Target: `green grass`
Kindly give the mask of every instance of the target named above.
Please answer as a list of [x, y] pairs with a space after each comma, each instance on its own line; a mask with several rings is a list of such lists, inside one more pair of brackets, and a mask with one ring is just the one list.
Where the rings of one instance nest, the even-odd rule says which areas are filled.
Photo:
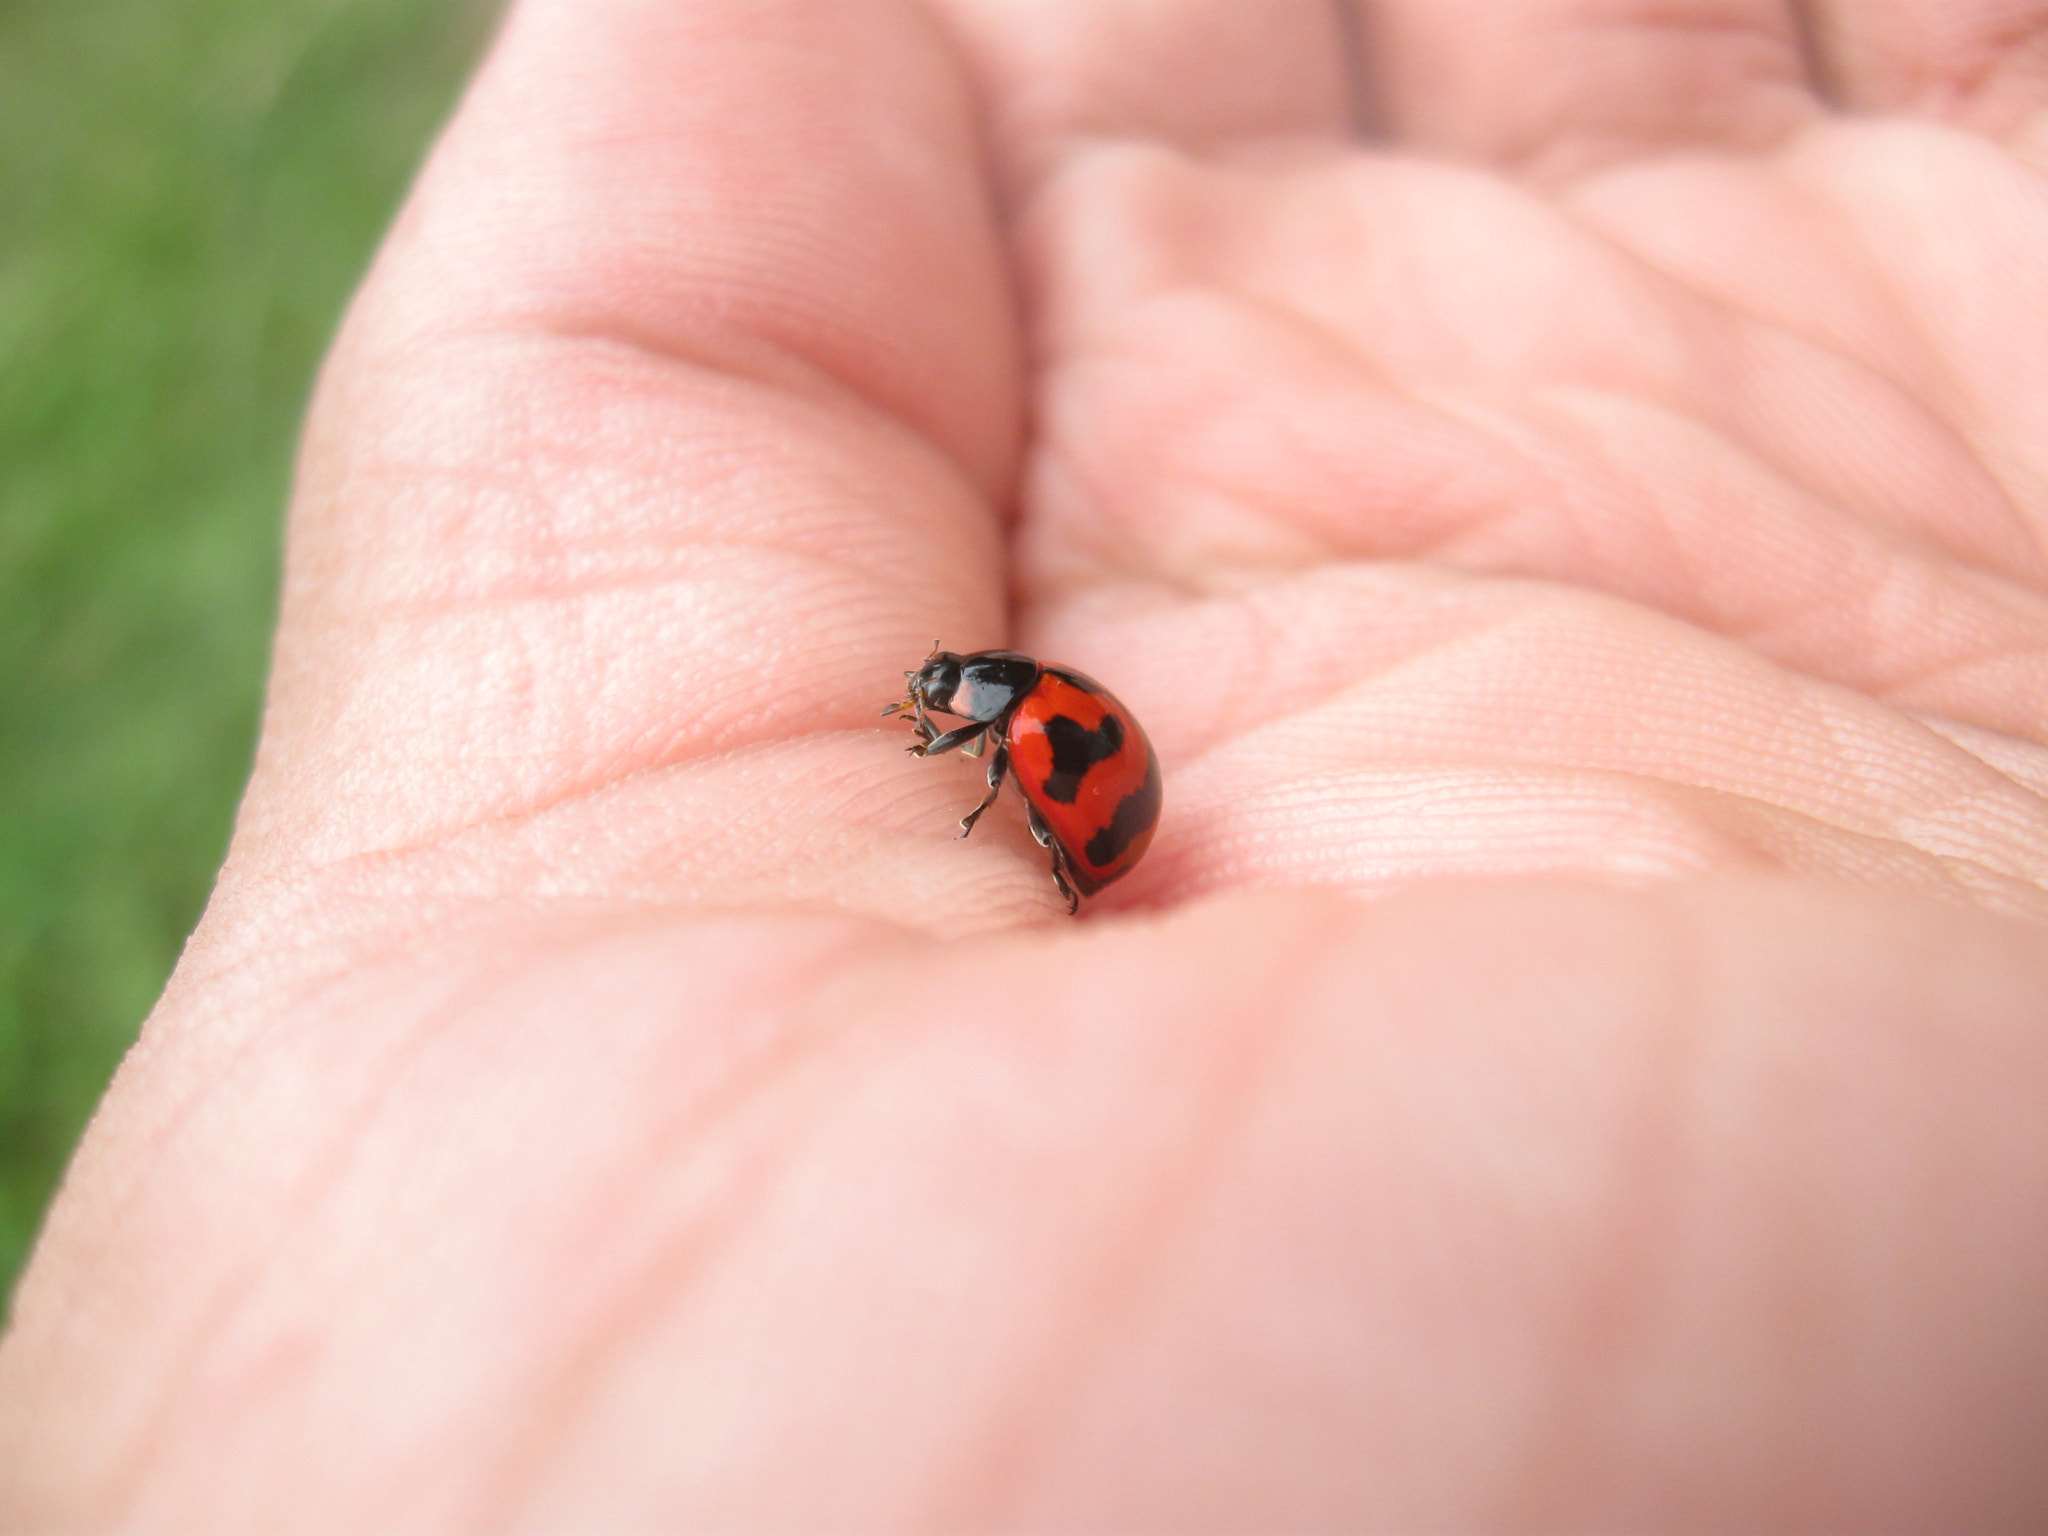
[[208, 893], [250, 759], [274, 600], [280, 524], [293, 444], [310, 379], [338, 313], [488, 29], [486, 4], [473, 0], [12, 0], [0, 7], [0, 1285], [9, 1288], [80, 1128], [159, 990]]

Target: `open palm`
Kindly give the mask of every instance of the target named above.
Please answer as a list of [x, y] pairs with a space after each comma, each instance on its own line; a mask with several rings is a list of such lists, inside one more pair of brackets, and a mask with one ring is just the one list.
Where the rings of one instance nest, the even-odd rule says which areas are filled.
[[[1333, 1527], [2022, 1525], [2048, 1508], [2048, 1198], [2048, 406], [2048, 6], [1968, 0], [1729, 0], [954, 0], [948, 5], [526, 0], [435, 158], [338, 343], [308, 435], [265, 742], [218, 898], [76, 1165], [0, 1354], [0, 1490], [30, 1526]], [[1166, 811], [1148, 860], [1072, 925], [1012, 797], [956, 843], [980, 775], [877, 719], [935, 635], [956, 651], [1009, 644], [1096, 674], [1146, 722], [1166, 768]]]

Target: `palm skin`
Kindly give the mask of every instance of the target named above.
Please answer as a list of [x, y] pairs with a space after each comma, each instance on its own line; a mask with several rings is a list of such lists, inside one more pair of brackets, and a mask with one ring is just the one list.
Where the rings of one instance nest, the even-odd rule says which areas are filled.
[[[0, 1498], [22, 1527], [1709, 1527], [2026, 1526], [2046, 1508], [2046, 897], [2048, 224], [2026, 6], [1832, 5], [1707, 4], [1317, 5], [727, 5], [529, 0], [443, 143], [337, 345], [308, 434], [265, 741], [219, 895], [72, 1171], [0, 1352]], [[936, 634], [955, 650], [1011, 644], [1101, 676], [1145, 721], [1167, 770], [1167, 811], [1148, 861], [1070, 925], [1011, 797], [957, 844], [979, 769], [912, 758], [876, 714]]]

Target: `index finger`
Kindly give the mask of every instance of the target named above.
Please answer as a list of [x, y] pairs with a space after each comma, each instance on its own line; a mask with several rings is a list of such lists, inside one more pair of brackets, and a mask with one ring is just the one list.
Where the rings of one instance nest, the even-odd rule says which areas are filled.
[[1013, 308], [979, 160], [974, 104], [937, 30], [908, 2], [525, 0], [434, 155], [343, 331], [310, 423], [291, 531], [281, 636], [263, 745], [237, 843], [238, 868], [321, 865], [423, 843], [477, 823], [518, 821], [647, 769], [835, 725], [872, 723], [877, 691], [942, 628], [956, 644], [994, 643], [1003, 604], [996, 510], [1010, 483], [1020, 427]]

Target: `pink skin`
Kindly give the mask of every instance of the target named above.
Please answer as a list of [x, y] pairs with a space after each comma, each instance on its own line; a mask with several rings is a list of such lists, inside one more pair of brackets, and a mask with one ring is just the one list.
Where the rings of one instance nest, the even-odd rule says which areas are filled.
[[[1812, 0], [1798, 28], [1781, 0], [1362, 0], [1348, 26], [1331, 0], [527, 0], [440, 147], [339, 340], [309, 426], [265, 741], [218, 897], [81, 1151], [0, 1349], [0, 1524], [10, 1529], [2039, 1528], [2048, 1507], [2048, 195], [2048, 5], [2032, 0]], [[907, 730], [875, 716], [938, 634], [956, 651], [1010, 644], [1101, 676], [1147, 725], [1167, 771], [1166, 815], [1147, 862], [1070, 924], [1011, 797], [959, 844], [981, 768], [906, 756]]]

